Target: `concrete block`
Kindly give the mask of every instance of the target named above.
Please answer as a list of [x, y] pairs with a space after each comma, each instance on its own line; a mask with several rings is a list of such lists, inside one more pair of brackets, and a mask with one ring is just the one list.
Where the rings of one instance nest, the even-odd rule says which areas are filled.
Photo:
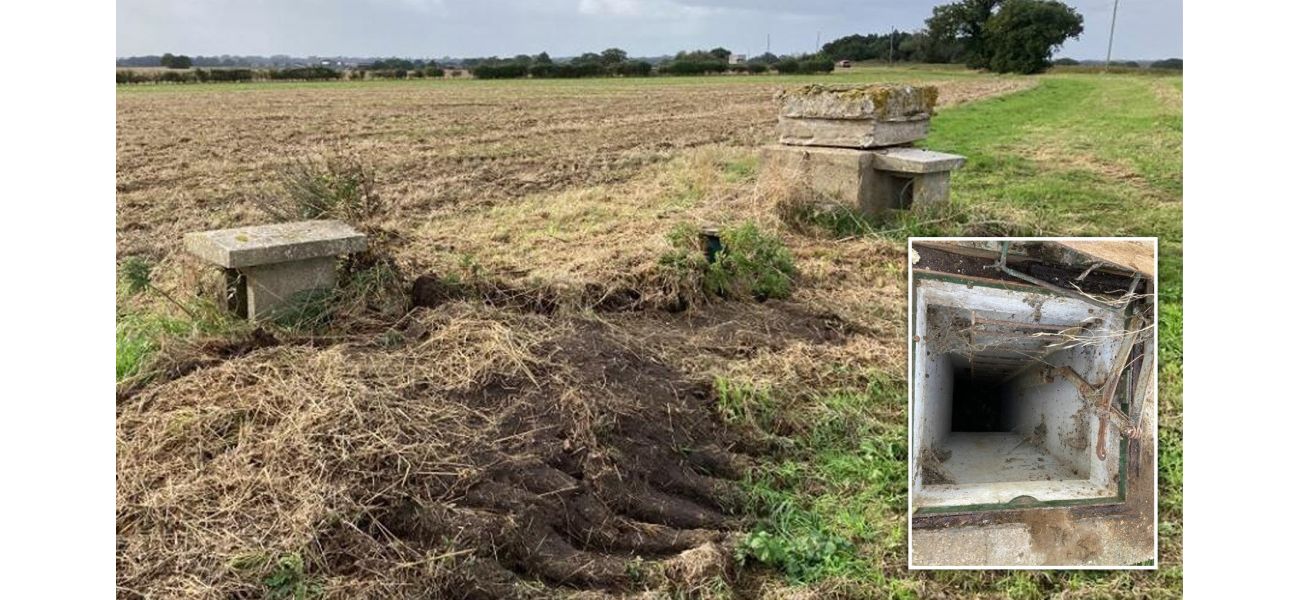
[[965, 157], [958, 155], [938, 152], [912, 147], [903, 147], [899, 148], [889, 148], [872, 151], [875, 155], [874, 163], [876, 169], [903, 173], [930, 173], [952, 171], [964, 165]]
[[950, 188], [950, 171], [941, 171], [920, 174], [916, 175], [912, 181], [911, 200], [911, 208], [923, 208], [940, 206], [949, 202]]
[[[762, 149], [761, 155], [765, 168], [785, 170], [807, 182], [814, 192], [834, 202], [851, 207], [868, 216], [877, 216], [891, 210], [942, 205], [949, 201], [950, 171], [912, 172], [881, 169], [881, 151], [840, 148], [769, 145]], [[961, 160], [961, 156], [927, 153]], [[885, 165], [896, 168], [901, 165], [896, 161]], [[904, 165], [905, 168], [931, 168], [925, 166], [917, 167]], [[947, 164], [951, 164], [952, 159], [946, 158]]]
[[760, 155], [765, 169], [781, 170], [808, 183], [817, 194], [826, 197], [829, 201], [861, 210], [867, 202], [872, 174], [871, 166], [872, 154], [857, 150], [838, 148], [808, 147], [798, 147], [779, 145], [770, 145], [763, 148]]
[[322, 220], [237, 228], [186, 234], [184, 243], [189, 252], [226, 270], [231, 295], [230, 308], [247, 316], [252, 321], [274, 316], [278, 310], [303, 292], [331, 289], [337, 285], [336, 264], [338, 256], [366, 249], [366, 237], [342, 222]]
[[337, 285], [336, 265], [337, 259], [333, 255], [299, 261], [268, 264], [245, 268], [241, 271], [246, 279], [246, 289], [247, 315], [250, 320], [262, 320], [273, 316], [302, 293], [317, 290], [329, 290]]
[[781, 143], [786, 145], [852, 148], [874, 148], [909, 143], [923, 139], [928, 131], [928, 119], [886, 121], [867, 119], [861, 120], [790, 117], [782, 115], [778, 120], [777, 131]]
[[933, 111], [938, 95], [937, 87], [931, 86], [919, 86], [880, 84], [857, 86], [812, 84], [783, 91], [780, 96], [782, 103], [780, 116], [785, 117], [817, 119], [895, 121], [928, 120]]
[[239, 268], [343, 255], [364, 250], [366, 246], [365, 236], [344, 223], [332, 220], [318, 220], [217, 230], [187, 234], [184, 241], [187, 251], [222, 268]]

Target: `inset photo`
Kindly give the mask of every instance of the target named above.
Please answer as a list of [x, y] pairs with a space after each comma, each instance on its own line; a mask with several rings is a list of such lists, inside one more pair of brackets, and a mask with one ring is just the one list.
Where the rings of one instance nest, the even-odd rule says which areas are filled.
[[909, 241], [910, 332], [909, 385], [909, 510], [910, 568], [1156, 568], [1157, 321], [1156, 238], [914, 238]]

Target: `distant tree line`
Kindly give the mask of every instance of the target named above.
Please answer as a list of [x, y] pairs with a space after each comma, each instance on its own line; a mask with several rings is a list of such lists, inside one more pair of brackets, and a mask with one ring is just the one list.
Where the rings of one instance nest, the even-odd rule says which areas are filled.
[[[1031, 74], [1041, 72], [1054, 65], [1051, 57], [1067, 39], [1077, 39], [1083, 30], [1083, 18], [1073, 9], [1057, 0], [960, 0], [935, 7], [923, 30], [849, 35], [826, 43], [817, 54], [779, 57], [768, 52], [743, 62], [733, 62], [729, 49], [682, 51], [656, 65], [646, 60], [629, 59], [627, 52], [617, 47], [556, 61], [545, 52], [532, 56], [523, 54], [510, 58], [491, 57], [463, 59], [459, 64], [481, 79], [538, 78], [577, 78], [610, 76], [689, 75], [778, 72], [784, 74], [814, 74], [834, 71], [836, 62], [884, 60], [904, 62], [962, 63], [974, 69]], [[191, 57], [167, 53], [156, 57], [134, 57], [117, 61], [120, 66], [165, 66], [174, 73], [124, 72], [118, 74], [118, 82], [247, 81], [257, 79], [344, 79], [380, 78], [403, 79], [445, 76], [445, 70], [434, 61], [397, 58], [375, 59], [345, 71], [331, 66], [297, 66], [268, 70], [204, 68], [238, 63], [239, 57]], [[1153, 69], [1182, 69], [1182, 59], [1168, 59], [1150, 64]], [[286, 56], [271, 56], [268, 60], [276, 64], [293, 60]], [[1068, 66], [1070, 59], [1060, 59], [1055, 64]], [[1118, 65], [1140, 67], [1130, 61]]]
[[884, 34], [852, 35], [835, 40], [823, 46], [822, 53], [836, 60], [884, 60], [937, 63], [963, 63], [972, 68], [1003, 72], [1038, 73], [1051, 66], [1051, 56], [1068, 39], [1076, 39], [1083, 32], [1083, 18], [1073, 9], [1057, 0], [959, 0], [952, 3], [935, 7], [924, 28], [916, 32], [891, 32]]
[[539, 78], [579, 78], [609, 76], [649, 76], [653, 70], [653, 64], [643, 60], [629, 60], [626, 51], [618, 48], [609, 48], [599, 53], [588, 52], [564, 62], [556, 62], [545, 52], [532, 56], [520, 55], [505, 59], [494, 57], [466, 59], [463, 63], [477, 79], [503, 79], [528, 77]]
[[[1066, 56], [1052, 61], [1053, 66], [1068, 67], [1081, 67], [1085, 69], [1099, 69], [1105, 66], [1104, 61], [1080, 61]], [[1183, 59], [1173, 58], [1151, 61], [1146, 67], [1151, 70], [1173, 70], [1182, 71]], [[1130, 69], [1140, 69], [1144, 66], [1137, 61], [1127, 60], [1125, 61], [1113, 61], [1110, 66]]]
[[150, 70], [117, 69], [115, 81], [119, 84], [233, 82], [244, 82], [266, 80], [284, 80], [317, 81], [337, 80], [343, 78], [345, 72], [323, 67], [301, 67], [282, 69], [256, 69], [236, 68], [230, 69]]

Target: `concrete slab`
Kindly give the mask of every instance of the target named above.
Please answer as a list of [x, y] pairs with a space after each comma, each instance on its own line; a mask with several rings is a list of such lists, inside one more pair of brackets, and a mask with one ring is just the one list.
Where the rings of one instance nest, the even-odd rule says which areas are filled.
[[1067, 567], [1071, 566], [1120, 567], [1136, 565], [1155, 558], [1154, 539], [1143, 533], [1134, 536], [1135, 523], [1129, 517], [1103, 517], [1084, 519], [1071, 519], [1058, 510], [1041, 512], [1028, 518], [1026, 522], [929, 530], [921, 529], [912, 531], [912, 567]]
[[872, 172], [871, 165], [872, 155], [858, 150], [839, 148], [809, 147], [799, 147], [780, 145], [769, 145], [762, 149], [760, 155], [765, 169], [774, 169], [783, 171], [806, 182], [818, 195], [823, 196], [830, 202], [840, 204], [859, 210], [869, 210]]
[[781, 144], [801, 146], [820, 146], [862, 149], [883, 147], [909, 143], [923, 139], [928, 131], [928, 119], [886, 121], [866, 119], [859, 120], [792, 117], [780, 116], [776, 127]]
[[780, 96], [782, 103], [780, 117], [890, 121], [903, 120], [927, 120], [933, 112], [938, 96], [937, 87], [885, 84], [859, 85], [833, 85], [812, 84], [783, 91]]
[[912, 185], [912, 194], [911, 207], [916, 208], [936, 207], [948, 203], [950, 198], [950, 173], [946, 171], [915, 175]]
[[876, 155], [874, 163], [876, 169], [903, 173], [930, 173], [950, 171], [957, 169], [963, 166], [966, 160], [963, 156], [910, 147], [890, 148], [872, 151]]
[[185, 247], [191, 253], [222, 268], [241, 268], [343, 255], [364, 250], [366, 246], [365, 236], [343, 222], [331, 220], [318, 220], [246, 227], [191, 233], [185, 236]]
[[241, 269], [246, 278], [247, 315], [250, 320], [260, 320], [274, 317], [304, 293], [316, 290], [331, 290], [337, 285], [336, 265], [337, 259], [333, 255], [305, 260], [248, 267]]

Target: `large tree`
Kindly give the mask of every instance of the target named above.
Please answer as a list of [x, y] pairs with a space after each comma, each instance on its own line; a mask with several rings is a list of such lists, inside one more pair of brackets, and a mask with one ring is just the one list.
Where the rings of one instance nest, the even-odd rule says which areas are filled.
[[1071, 8], [1056, 0], [1005, 0], [999, 10], [988, 22], [985, 29], [986, 41], [985, 48], [989, 55], [989, 68], [997, 72], [1039, 73], [1050, 67], [1052, 54], [1067, 38], [1076, 38], [1083, 32], [1083, 17]]
[[602, 63], [607, 66], [617, 65], [626, 61], [627, 57], [627, 52], [618, 48], [609, 48], [602, 51], [601, 55]]
[[988, 68], [989, 60], [985, 38], [985, 26], [1003, 0], [962, 0], [952, 4], [936, 6], [933, 10], [933, 14], [926, 22], [929, 33], [938, 43], [955, 42], [961, 45], [966, 64], [972, 68]]
[[991, 69], [1000, 72], [1037, 73], [1049, 67], [1051, 54], [1068, 38], [1077, 38], [1083, 30], [1083, 18], [1071, 8], [1056, 0], [962, 0], [950, 4], [938, 6], [926, 22], [933, 44], [954, 44], [959, 47], [966, 63], [970, 68]]

